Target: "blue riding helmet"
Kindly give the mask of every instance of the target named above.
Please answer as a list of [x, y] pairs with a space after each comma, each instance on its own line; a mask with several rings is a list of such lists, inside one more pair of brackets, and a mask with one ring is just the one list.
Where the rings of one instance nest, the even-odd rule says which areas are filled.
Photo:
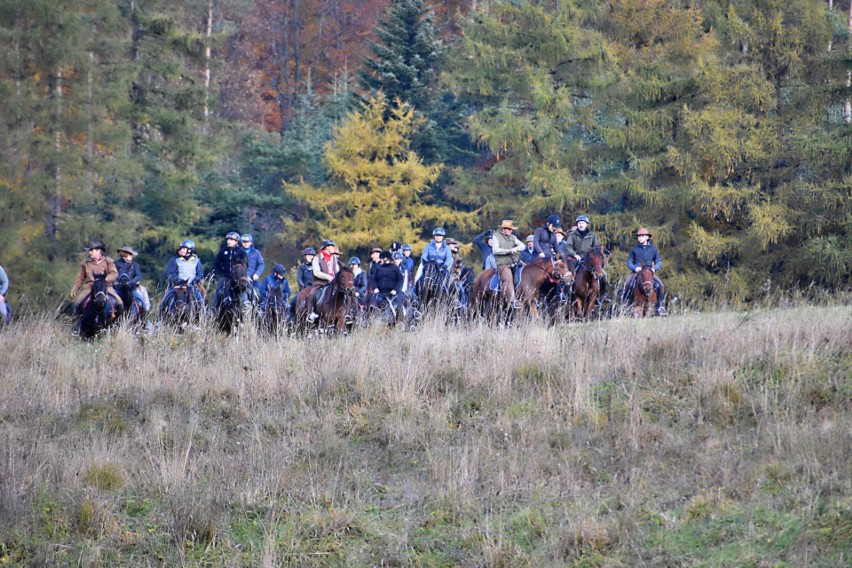
[[322, 241], [320, 249], [325, 248], [329, 246], [336, 246], [333, 240], [329, 239], [327, 239]]
[[546, 222], [546, 224], [551, 224], [555, 227], [561, 227], [561, 221], [560, 217], [554, 214], [547, 217]]
[[225, 235], [226, 240], [232, 239], [238, 241], [240, 240], [240, 236], [239, 233], [233, 231], [228, 233]]
[[446, 234], [444, 229], [440, 227], [433, 229], [432, 235], [435, 236], [445, 236], [445, 234]]
[[392, 255], [392, 259], [395, 260], [402, 259], [405, 257], [404, 256], [401, 251], [395, 251]]
[[186, 248], [190, 250], [190, 251], [194, 251], [196, 245], [195, 244], [192, 240], [186, 239], [181, 242], [179, 248]]
[[412, 249], [412, 247], [408, 244], [403, 244], [401, 248], [401, 251], [411, 251]]
[[253, 238], [251, 234], [246, 233], [241, 236], [241, 241], [244, 242], [253, 242]]
[[306, 247], [302, 252], [303, 257], [304, 256], [311, 255], [317, 255], [316, 250], [312, 247]]
[[286, 269], [284, 265], [280, 264], [275, 264], [273, 267], [273, 273], [275, 274], [282, 275], [286, 275]]
[[349, 264], [352, 265], [352, 264], [359, 265], [362, 263], [358, 257], [351, 257], [349, 260]]
[[590, 223], [590, 218], [584, 215], [581, 215], [576, 218], [575, 223], [577, 223], [581, 221], [583, 221], [587, 223]]

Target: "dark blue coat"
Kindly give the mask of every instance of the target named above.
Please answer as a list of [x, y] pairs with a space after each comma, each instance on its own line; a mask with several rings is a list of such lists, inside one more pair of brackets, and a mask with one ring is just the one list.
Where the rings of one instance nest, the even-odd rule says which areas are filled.
[[129, 262], [121, 258], [115, 261], [115, 265], [118, 273], [118, 278], [116, 282], [121, 283], [123, 274], [129, 279], [129, 284], [131, 288], [140, 284], [142, 278], [140, 266], [135, 262]]
[[539, 258], [538, 254], [535, 250], [531, 250], [527, 248], [520, 253], [519, 261], [525, 265], [527, 265], [533, 262]]
[[213, 268], [214, 272], [218, 277], [223, 278], [230, 277], [233, 264], [240, 263], [248, 265], [248, 256], [243, 248], [239, 246], [231, 247], [224, 245], [219, 251], [215, 259]]
[[361, 299], [365, 298], [368, 288], [368, 278], [366, 273], [362, 269], [354, 278], [354, 286], [358, 294]]
[[270, 274], [261, 282], [259, 289], [262, 301], [262, 305], [266, 305], [267, 297], [271, 289], [280, 288], [283, 294], [285, 303], [289, 298], [291, 292], [288, 280], [285, 278], [279, 280], [275, 274]]
[[300, 291], [306, 288], [311, 286], [313, 281], [313, 276], [312, 265], [309, 263], [304, 263], [299, 266], [297, 273], [297, 284]]
[[481, 253], [482, 259], [482, 268], [485, 269], [487, 260], [492, 253], [492, 249], [487, 243], [487, 238], [489, 231], [485, 231], [477, 235], [473, 240], [474, 244], [478, 247]]
[[547, 256], [554, 256], [556, 253], [556, 234], [548, 230], [546, 226], [543, 226], [536, 229], [534, 233], [534, 251], [536, 255], [538, 255], [543, 252]]
[[635, 271], [637, 267], [652, 266], [655, 271], [659, 271], [661, 266], [661, 259], [658, 251], [649, 239], [645, 245], [635, 245], [631, 250], [628, 256], [627, 263], [627, 267], [631, 272]]
[[[168, 263], [165, 271], [165, 275], [167, 283], [173, 286], [183, 284], [185, 280], [180, 278], [180, 271], [178, 266], [179, 256], [174, 256]], [[196, 261], [194, 276], [187, 284], [194, 284], [202, 280], [204, 275], [202, 262], [194, 255], [192, 255], [191, 260]]]
[[265, 270], [265, 263], [261, 252], [252, 246], [247, 249], [242, 249], [246, 252], [248, 260], [247, 265], [247, 275], [251, 280], [256, 275], [260, 278]]
[[375, 272], [373, 288], [378, 290], [382, 293], [388, 293], [392, 290], [396, 290], [397, 294], [401, 294], [403, 286], [404, 280], [403, 274], [397, 265], [393, 264], [384, 264], [378, 266]]

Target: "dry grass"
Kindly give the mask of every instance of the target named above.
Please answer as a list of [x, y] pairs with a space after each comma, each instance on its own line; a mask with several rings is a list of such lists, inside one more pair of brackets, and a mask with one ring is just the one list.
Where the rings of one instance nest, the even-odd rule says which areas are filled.
[[223, 565], [617, 566], [660, 565], [846, 566], [852, 555], [852, 442], [850, 434], [852, 308], [810, 307], [555, 326], [525, 325], [509, 330], [475, 326], [457, 330], [429, 320], [414, 334], [371, 328], [343, 338], [270, 339], [250, 333], [236, 340], [211, 331], [140, 338], [123, 329], [89, 345], [69, 336], [64, 326], [42, 318], [24, 320], [0, 334], [0, 565]]

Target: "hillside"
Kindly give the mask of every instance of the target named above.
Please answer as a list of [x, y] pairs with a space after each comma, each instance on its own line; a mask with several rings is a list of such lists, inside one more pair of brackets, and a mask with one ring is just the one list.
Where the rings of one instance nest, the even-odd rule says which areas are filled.
[[21, 321], [0, 333], [0, 565], [164, 566], [389, 565], [444, 566], [847, 566], [852, 558], [852, 420], [850, 416], [852, 307], [802, 307], [742, 313], [698, 314], [642, 321], [622, 320], [548, 328], [529, 324], [512, 330], [450, 329], [430, 321], [414, 334], [372, 329], [339, 339], [227, 338], [212, 332], [137, 338], [125, 329], [90, 345], [70, 337], [65, 326], [46, 319]]

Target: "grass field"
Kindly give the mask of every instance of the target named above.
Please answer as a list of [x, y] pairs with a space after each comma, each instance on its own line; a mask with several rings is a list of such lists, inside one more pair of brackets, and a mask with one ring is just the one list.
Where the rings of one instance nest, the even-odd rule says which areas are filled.
[[140, 338], [123, 329], [89, 345], [69, 336], [67, 327], [47, 318], [22, 320], [0, 335], [0, 565], [75, 566], [848, 566], [852, 561], [852, 306], [800, 307], [740, 313], [725, 312], [636, 321], [626, 319], [551, 327], [524, 325], [508, 330], [476, 326], [457, 330], [429, 321], [413, 334], [371, 328], [347, 337], [273, 340], [251, 334], [237, 340], [208, 331]]

